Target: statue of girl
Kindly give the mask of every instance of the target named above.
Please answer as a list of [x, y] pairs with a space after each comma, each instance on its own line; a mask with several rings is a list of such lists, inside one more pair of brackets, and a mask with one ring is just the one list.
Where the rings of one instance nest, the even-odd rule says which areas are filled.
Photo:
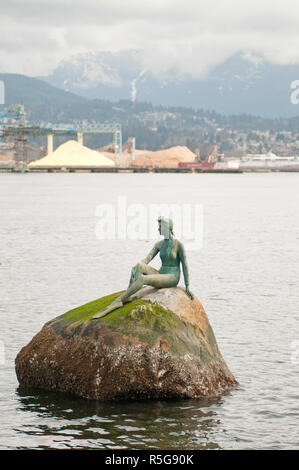
[[[186, 289], [186, 294], [192, 299], [195, 297], [189, 289], [189, 280], [188, 267], [184, 247], [182, 243], [174, 238], [173, 227], [173, 220], [160, 217], [158, 218], [159, 232], [165, 239], [157, 242], [147, 257], [132, 268], [130, 280], [127, 290], [103, 310], [97, 313], [93, 317], [94, 319], [101, 318], [117, 308], [122, 307], [125, 301], [139, 290], [145, 285], [151, 286], [157, 288], [168, 288], [177, 286], [180, 279], [180, 263], [182, 267]], [[148, 265], [150, 262], [159, 252], [162, 265], [159, 271]]]

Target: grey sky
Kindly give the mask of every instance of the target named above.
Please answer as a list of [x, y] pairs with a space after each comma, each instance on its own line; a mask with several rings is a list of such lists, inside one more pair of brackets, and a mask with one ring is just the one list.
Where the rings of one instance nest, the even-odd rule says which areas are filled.
[[137, 0], [0, 0], [0, 71], [24, 73], [30, 75], [41, 75], [46, 74], [57, 65], [60, 60], [76, 53], [94, 50], [109, 50], [114, 51], [130, 48], [143, 50], [142, 59], [144, 67], [159, 75], [166, 75], [171, 70], [176, 69], [178, 73], [196, 77], [202, 76], [212, 67], [239, 51], [253, 55], [260, 55], [270, 61], [277, 63], [299, 63], [299, 4], [296, 0], [152, 0], [145, 2]]

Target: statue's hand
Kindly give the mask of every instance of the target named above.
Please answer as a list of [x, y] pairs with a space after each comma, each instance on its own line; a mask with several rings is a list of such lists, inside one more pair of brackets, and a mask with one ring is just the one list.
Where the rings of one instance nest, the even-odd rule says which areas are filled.
[[190, 291], [188, 287], [186, 287], [186, 293], [191, 300], [195, 299], [194, 298], [194, 294]]

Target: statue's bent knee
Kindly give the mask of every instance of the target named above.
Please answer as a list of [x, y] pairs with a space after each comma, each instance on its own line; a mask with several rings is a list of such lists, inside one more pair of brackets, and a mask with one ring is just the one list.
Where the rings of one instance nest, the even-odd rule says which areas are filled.
[[134, 273], [136, 273], [137, 270], [141, 272], [142, 272], [145, 266], [145, 263], [141, 262], [138, 263], [133, 267], [131, 272]]

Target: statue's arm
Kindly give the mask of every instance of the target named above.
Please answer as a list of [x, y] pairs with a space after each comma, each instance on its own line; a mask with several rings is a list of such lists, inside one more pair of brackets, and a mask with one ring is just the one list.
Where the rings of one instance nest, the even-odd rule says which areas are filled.
[[146, 264], [147, 264], [156, 256], [159, 251], [159, 243], [156, 243], [155, 245], [148, 255], [144, 260], [141, 260]]
[[187, 259], [185, 250], [183, 245], [180, 241], [179, 243], [179, 254], [183, 272], [185, 285], [186, 287], [186, 294], [192, 299], [195, 297], [189, 289], [189, 273]]

